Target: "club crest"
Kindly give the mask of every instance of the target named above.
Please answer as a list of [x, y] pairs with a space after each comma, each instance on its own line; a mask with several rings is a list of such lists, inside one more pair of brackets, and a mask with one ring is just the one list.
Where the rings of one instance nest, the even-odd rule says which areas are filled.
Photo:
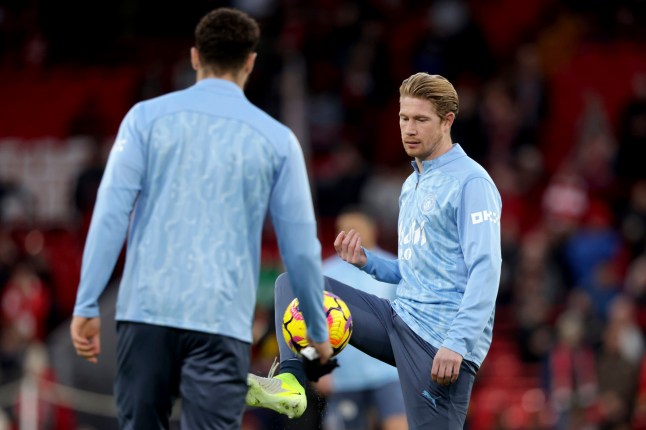
[[436, 196], [432, 193], [430, 193], [422, 200], [420, 209], [423, 214], [428, 214], [434, 207], [436, 203]]

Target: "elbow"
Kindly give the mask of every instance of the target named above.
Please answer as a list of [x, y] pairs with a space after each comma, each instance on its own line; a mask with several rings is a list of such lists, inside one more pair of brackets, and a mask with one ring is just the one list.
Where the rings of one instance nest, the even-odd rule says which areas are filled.
[[303, 247], [285, 254], [283, 257], [284, 263], [288, 271], [294, 272], [295, 271], [301, 271], [310, 268], [318, 267], [320, 271], [321, 259], [321, 247], [317, 240], [316, 245], [317, 246]]

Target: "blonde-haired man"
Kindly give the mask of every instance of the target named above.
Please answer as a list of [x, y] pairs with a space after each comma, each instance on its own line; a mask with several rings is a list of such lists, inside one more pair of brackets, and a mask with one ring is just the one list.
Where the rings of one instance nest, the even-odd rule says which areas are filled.
[[[494, 183], [483, 167], [467, 156], [461, 146], [452, 142], [450, 132], [459, 108], [458, 96], [451, 83], [441, 76], [418, 73], [404, 80], [400, 88], [399, 122], [404, 149], [412, 158], [413, 172], [404, 183], [401, 191], [398, 227], [398, 259], [387, 260], [363, 248], [360, 235], [354, 230], [340, 232], [334, 244], [339, 257], [381, 281], [397, 284], [396, 297], [392, 302], [366, 293], [326, 277], [325, 288], [346, 300], [352, 315], [355, 327], [350, 343], [362, 351], [397, 367], [400, 379], [410, 429], [458, 429], [463, 427], [476, 372], [483, 361], [491, 344], [495, 304], [501, 269], [500, 227], [501, 199]], [[286, 276], [277, 279], [276, 308], [283, 311], [288, 302], [291, 287]], [[286, 345], [281, 344], [281, 363], [300, 380], [304, 379]]]

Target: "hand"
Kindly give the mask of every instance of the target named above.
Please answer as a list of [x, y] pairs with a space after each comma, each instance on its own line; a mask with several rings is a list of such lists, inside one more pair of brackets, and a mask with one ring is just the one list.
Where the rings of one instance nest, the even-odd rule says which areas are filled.
[[329, 341], [329, 340], [320, 343], [314, 342], [308, 338], [308, 342], [310, 346], [314, 347], [314, 348], [318, 354], [318, 357], [321, 363], [321, 364], [325, 364], [329, 360], [333, 353], [333, 350]]
[[455, 382], [457, 380], [461, 364], [463, 357], [459, 354], [451, 350], [444, 347], [440, 347], [433, 360], [433, 364], [431, 372], [432, 380], [441, 385], [448, 385]]
[[90, 318], [74, 316], [70, 328], [72, 342], [78, 355], [95, 364], [98, 362], [98, 356], [100, 353], [100, 317]]
[[[321, 343], [314, 342], [308, 337], [309, 346], [302, 350], [301, 353], [303, 357], [303, 365], [306, 376], [311, 382], [317, 382], [321, 377], [330, 373], [337, 367], [339, 366], [337, 358], [330, 358], [333, 352], [329, 339]], [[309, 353], [313, 351], [313, 355]]]
[[361, 245], [361, 238], [358, 233], [352, 228], [346, 235], [346, 231], [341, 231], [334, 242], [335, 249], [340, 258], [349, 263], [359, 268], [364, 267], [367, 263], [367, 257]]

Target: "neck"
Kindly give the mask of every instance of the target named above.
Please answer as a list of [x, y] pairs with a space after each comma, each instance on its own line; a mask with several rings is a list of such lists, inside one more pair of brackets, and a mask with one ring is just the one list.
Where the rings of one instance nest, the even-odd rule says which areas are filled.
[[423, 171], [423, 162], [432, 160], [437, 158], [448, 152], [453, 146], [453, 144], [450, 137], [446, 137], [448, 138], [443, 139], [441, 143], [436, 147], [430, 155], [423, 159], [419, 158], [415, 158], [416, 163], [419, 171], [421, 174]]
[[208, 70], [207, 70], [201, 68], [196, 71], [196, 81], [198, 81], [209, 78], [213, 78], [226, 80], [231, 82], [243, 89], [245, 85], [248, 75], [241, 71], [237, 73], [227, 72], [219, 74], [214, 73]]

